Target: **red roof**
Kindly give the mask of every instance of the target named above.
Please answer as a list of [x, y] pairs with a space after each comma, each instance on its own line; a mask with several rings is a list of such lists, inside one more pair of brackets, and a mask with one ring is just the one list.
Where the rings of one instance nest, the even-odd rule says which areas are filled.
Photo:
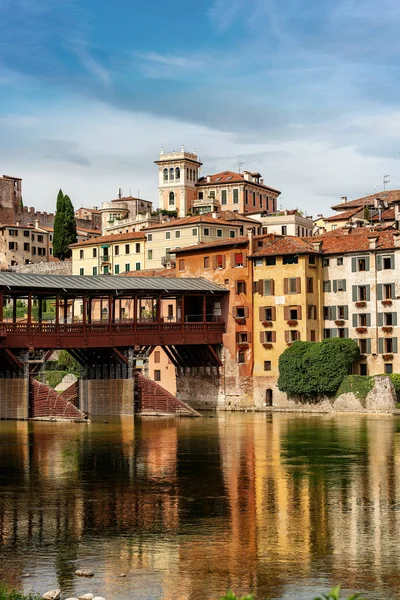
[[118, 234], [96, 237], [92, 238], [88, 240], [83, 241], [72, 244], [69, 247], [73, 248], [90, 245], [102, 243], [108, 243], [112, 242], [125, 241], [145, 239], [145, 235], [141, 232], [129, 232], [127, 233]]
[[[218, 216], [214, 217], [210, 216], [212, 213], [181, 218], [172, 219], [169, 221], [155, 225], [151, 225], [143, 229], [142, 231], [151, 231], [155, 229], [177, 227], [202, 223], [208, 224], [219, 225], [239, 226], [239, 223], [229, 222], [234, 219], [221, 218], [222, 212], [218, 213], [213, 213]], [[249, 221], [257, 224], [257, 221], [243, 217], [239, 219]], [[227, 213], [231, 211], [223, 211]]]
[[[199, 178], [196, 186], [206, 186], [211, 184], [216, 185], [238, 183], [246, 183], [267, 189], [280, 195], [280, 191], [273, 188], [264, 184], [258, 183], [254, 181], [249, 181], [244, 178], [244, 174], [230, 171], [225, 171], [216, 174]], [[210, 181], [206, 181], [209, 176]]]
[[[251, 256], [253, 257], [274, 256], [281, 255], [304, 254], [318, 254], [319, 252], [313, 246], [311, 242], [305, 239], [293, 236], [282, 237], [277, 238], [257, 249]], [[306, 238], [309, 240], [313, 240], [315, 238]]]
[[[383, 222], [384, 221], [390, 221], [395, 220], [395, 210], [394, 208], [390, 208], [384, 211], [383, 210], [381, 217]], [[372, 221], [377, 222], [379, 222], [379, 216], [378, 214], [373, 217]]]
[[383, 191], [370, 195], [347, 202], [341, 203], [331, 207], [334, 210], [345, 210], [357, 207], [361, 208], [365, 206], [373, 206], [376, 199], [379, 199], [388, 204], [390, 204], [395, 201], [400, 201], [400, 190], [391, 190], [389, 191]]
[[173, 250], [174, 253], [199, 252], [209, 249], [214, 248], [234, 246], [241, 245], [247, 245], [249, 241], [248, 236], [240, 236], [240, 237], [224, 239], [225, 240], [217, 240], [210, 242], [205, 243], [201, 242], [198, 244], [190, 246], [177, 248]]
[[323, 254], [337, 254], [364, 251], [370, 251], [370, 240], [377, 237], [376, 249], [391, 249], [395, 247], [394, 240], [397, 234], [394, 230], [379, 231], [363, 228], [358, 228], [352, 229], [346, 233], [346, 228], [341, 228], [341, 235], [335, 236], [329, 236], [326, 234], [317, 238], [313, 238], [315, 241], [322, 240], [322, 250]]
[[[362, 211], [362, 209], [358, 207], [338, 214], [334, 215], [324, 219], [325, 221], [330, 222], [330, 221], [335, 222], [341, 220], [347, 220], [354, 216]], [[363, 214], [362, 217], [363, 219]]]
[[174, 278], [176, 275], [176, 269], [174, 268], [166, 269], [168, 268], [160, 268], [158, 269], [152, 269], [136, 271], [132, 271], [124, 272], [120, 274], [121, 276], [142, 277], [157, 277]]

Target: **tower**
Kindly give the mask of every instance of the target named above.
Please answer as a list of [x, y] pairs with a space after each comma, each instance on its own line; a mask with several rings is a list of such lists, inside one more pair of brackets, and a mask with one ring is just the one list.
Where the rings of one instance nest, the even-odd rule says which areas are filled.
[[166, 153], [161, 149], [159, 160], [155, 161], [159, 168], [159, 205], [161, 210], [177, 211], [179, 217], [184, 217], [190, 210], [196, 195], [196, 184], [199, 178], [199, 171], [202, 164], [195, 153], [185, 152], [183, 145], [181, 151]]

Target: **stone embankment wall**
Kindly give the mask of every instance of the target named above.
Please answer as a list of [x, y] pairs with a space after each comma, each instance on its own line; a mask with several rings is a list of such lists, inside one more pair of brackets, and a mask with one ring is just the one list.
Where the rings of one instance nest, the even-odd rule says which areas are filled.
[[44, 275], [72, 275], [72, 261], [65, 261], [43, 262], [34, 264], [24, 265], [19, 266], [14, 269], [16, 273], [24, 273]]

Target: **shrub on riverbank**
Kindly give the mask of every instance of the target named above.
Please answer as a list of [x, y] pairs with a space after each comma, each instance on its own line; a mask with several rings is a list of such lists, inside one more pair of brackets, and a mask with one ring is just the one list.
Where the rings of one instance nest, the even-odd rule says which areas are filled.
[[[340, 585], [332, 588], [328, 594], [323, 594], [313, 599], [315, 600], [340, 600]], [[226, 595], [219, 599], [222, 600], [254, 600], [253, 595], [247, 595], [240, 598], [235, 595], [231, 590]], [[346, 600], [367, 600], [362, 598], [361, 598], [360, 594], [353, 594]]]
[[347, 375], [342, 381], [337, 391], [336, 396], [343, 394], [349, 393], [353, 393], [357, 399], [359, 399], [361, 402], [365, 400], [369, 392], [373, 389], [374, 385], [374, 381], [372, 377], [367, 376], [355, 375]]
[[344, 378], [348, 374], [350, 366], [359, 358], [360, 352], [357, 343], [352, 339], [335, 338], [324, 340], [318, 343], [296, 341], [283, 352], [279, 359], [279, 375], [278, 386], [280, 390], [294, 396], [306, 398], [316, 398], [324, 395], [331, 396], [335, 394]]
[[399, 404], [400, 400], [400, 374], [398, 373], [393, 373], [389, 375], [392, 382], [396, 393], [397, 401]]
[[32, 593], [28, 594], [24, 594], [13, 590], [9, 591], [5, 586], [0, 584], [0, 600], [40, 600], [41, 596], [37, 594]]

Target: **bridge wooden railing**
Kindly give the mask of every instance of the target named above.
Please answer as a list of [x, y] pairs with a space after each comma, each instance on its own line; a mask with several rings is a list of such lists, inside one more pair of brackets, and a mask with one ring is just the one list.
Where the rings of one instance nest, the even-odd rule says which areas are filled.
[[205, 322], [179, 323], [138, 322], [130, 321], [132, 322], [106, 323], [91, 323], [89, 324], [77, 323], [58, 324], [54, 323], [0, 323], [0, 335], [15, 334], [52, 334], [73, 335], [86, 333], [95, 335], [102, 334], [157, 332], [165, 333], [180, 332], [188, 333], [215, 332], [223, 333], [225, 330], [225, 322]]

